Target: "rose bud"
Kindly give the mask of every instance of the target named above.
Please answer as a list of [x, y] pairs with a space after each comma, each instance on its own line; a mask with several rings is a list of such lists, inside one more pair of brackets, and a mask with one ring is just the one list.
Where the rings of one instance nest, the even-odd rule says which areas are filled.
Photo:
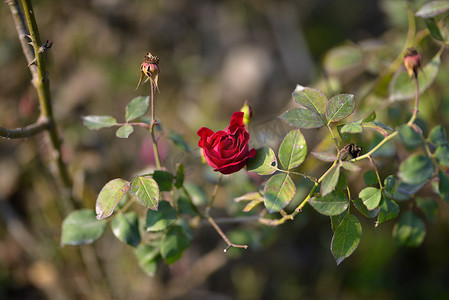
[[240, 111], [244, 113], [243, 122], [244, 125], [248, 125], [252, 117], [252, 111], [251, 106], [248, 105], [248, 101], [246, 99]]
[[139, 87], [144, 77], [146, 77], [143, 83], [142, 84], [146, 83], [149, 79], [154, 84], [157, 90], [159, 90], [158, 87], [158, 76], [160, 71], [159, 64], [159, 59], [158, 57], [151, 54], [152, 53], [147, 53], [147, 55], [145, 56], [140, 68], [141, 75], [137, 86], [136, 89]]
[[420, 54], [414, 49], [412, 48], [408, 48], [404, 56], [404, 65], [408, 73], [410, 78], [413, 76], [416, 78], [418, 74], [418, 69], [422, 69], [422, 58]]
[[217, 171], [223, 174], [230, 174], [238, 171], [246, 165], [248, 159], [254, 157], [256, 153], [254, 148], [249, 151], [249, 135], [243, 123], [244, 113], [239, 111], [240, 112], [234, 112], [231, 118], [230, 124], [225, 130], [214, 132], [208, 128], [204, 127], [200, 128], [197, 133], [200, 138], [198, 145], [202, 150], [202, 152], [207, 163]]

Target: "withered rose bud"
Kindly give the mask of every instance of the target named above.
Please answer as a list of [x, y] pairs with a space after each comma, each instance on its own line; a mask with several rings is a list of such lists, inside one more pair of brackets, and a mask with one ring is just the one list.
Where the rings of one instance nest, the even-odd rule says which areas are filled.
[[[136, 89], [140, 86], [141, 82], [143, 84], [149, 80], [155, 85], [156, 89], [158, 89], [158, 75], [160, 71], [159, 64], [159, 59], [157, 56], [150, 54], [152, 53], [147, 53], [147, 54], [144, 58], [143, 62], [141, 64], [140, 69], [141, 75], [137, 86]], [[142, 81], [144, 77], [146, 77], [143, 83], [142, 82]]]
[[339, 157], [343, 160], [347, 158], [348, 155], [348, 153], [352, 160], [353, 159], [358, 157], [361, 155], [362, 149], [360, 146], [353, 144], [355, 143], [351, 143], [343, 147], [340, 153]]
[[404, 65], [408, 73], [410, 78], [413, 76], [416, 78], [418, 75], [418, 69], [422, 69], [422, 58], [420, 54], [414, 49], [412, 48], [408, 48], [404, 56]]
[[355, 158], [359, 157], [362, 151], [362, 148], [359, 146], [352, 143], [348, 145], [348, 151], [349, 155], [353, 158]]
[[250, 105], [249, 105], [247, 100], [245, 100], [244, 104], [241, 109], [240, 111], [244, 113], [243, 119], [243, 123], [244, 125], [248, 125], [252, 117], [252, 109]]

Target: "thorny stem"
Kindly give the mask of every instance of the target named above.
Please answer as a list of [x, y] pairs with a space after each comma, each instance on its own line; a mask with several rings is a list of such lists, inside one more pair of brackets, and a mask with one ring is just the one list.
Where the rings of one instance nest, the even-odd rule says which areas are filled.
[[[61, 143], [59, 135], [57, 130], [52, 108], [48, 74], [47, 73], [45, 58], [45, 51], [40, 51], [41, 43], [37, 24], [31, 2], [31, 0], [21, 0], [23, 9], [24, 19], [21, 12], [18, 2], [11, 0], [7, 2], [9, 6], [15, 22], [21, 44], [32, 75], [32, 81], [37, 93], [41, 112], [38, 120], [36, 123], [26, 127], [13, 130], [2, 129], [6, 135], [2, 135], [16, 138], [34, 135], [41, 131], [47, 130], [53, 150], [52, 153], [62, 182], [68, 195], [70, 201], [67, 205], [66, 209], [77, 208], [80, 206], [73, 198], [72, 191], [73, 185], [66, 166], [62, 158]], [[31, 50], [28, 45], [30, 43], [34, 51], [34, 58]], [[32, 41], [28, 43], [27, 38]]]
[[152, 120], [150, 128], [150, 132], [152, 139], [153, 147], [153, 151], [157, 169], [161, 169], [162, 167], [158, 148], [154, 130], [154, 126], [157, 125], [157, 122], [155, 114], [155, 110], [154, 91], [154, 85], [153, 80], [150, 80], [150, 87], [151, 91], [150, 95], [151, 107], [151, 112]]

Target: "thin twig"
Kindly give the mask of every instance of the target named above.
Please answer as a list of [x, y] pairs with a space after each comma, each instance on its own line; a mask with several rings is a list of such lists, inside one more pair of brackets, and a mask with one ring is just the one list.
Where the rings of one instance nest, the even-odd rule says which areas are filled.
[[[52, 108], [50, 90], [45, 58], [45, 51], [40, 51], [41, 43], [39, 32], [32, 5], [31, 0], [23, 0], [21, 1], [26, 22], [34, 52], [35, 65], [30, 65], [30, 70], [33, 76], [33, 84], [36, 89], [41, 110], [40, 119], [48, 120], [48, 132], [53, 149], [52, 153], [58, 169], [61, 180], [66, 190], [69, 201], [66, 205], [67, 206], [67, 210], [80, 207], [79, 203], [73, 199], [72, 190], [73, 186], [65, 162], [63, 161], [61, 147], [61, 139], [57, 130]], [[22, 41], [22, 46], [25, 54], [29, 45], [24, 46]], [[19, 38], [23, 36], [23, 32], [18, 32]], [[28, 63], [30, 63], [28, 58], [26, 53]]]
[[210, 200], [207, 208], [206, 209], [206, 216], [209, 216], [209, 213], [212, 207], [218, 192], [219, 187], [222, 181], [223, 175], [224, 174], [220, 173], [217, 184], [216, 184]]
[[209, 216], [210, 217], [207, 217], [208, 222], [210, 223], [222, 238], [228, 245], [224, 250], [225, 253], [226, 251], [232, 247], [238, 248], [242, 248], [247, 249], [248, 247], [248, 245], [240, 245], [232, 243], [227, 237], [216, 223], [213, 218]]
[[371, 156], [368, 156], [368, 158], [370, 162], [374, 169], [379, 185], [379, 186], [382, 190], [382, 184], [380, 176], [378, 172], [377, 166], [376, 165], [373, 160]]

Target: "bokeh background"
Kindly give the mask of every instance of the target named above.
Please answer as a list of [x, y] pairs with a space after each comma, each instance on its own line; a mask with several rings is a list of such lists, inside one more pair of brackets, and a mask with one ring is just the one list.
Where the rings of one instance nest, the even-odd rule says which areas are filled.
[[[126, 104], [136, 96], [150, 93], [148, 84], [136, 89], [142, 57], [149, 51], [160, 57], [159, 92], [157, 96], [157, 115], [165, 132], [176, 131], [196, 150], [196, 132], [202, 125], [216, 130], [227, 126], [231, 113], [238, 110], [246, 99], [251, 104], [254, 115], [250, 129], [253, 146], [269, 145], [276, 149], [289, 127], [276, 118], [292, 105], [291, 94], [297, 84], [322, 88], [329, 96], [337, 92], [355, 93], [359, 118], [374, 109], [382, 122], [394, 126], [401, 123], [409, 111], [410, 103], [386, 103], [388, 96], [367, 96], [370, 85], [402, 52], [408, 31], [407, 6], [416, 12], [426, 1], [352, 0], [280, 1], [258, 0], [239, 1], [193, 0], [126, 1], [122, 0], [41, 0], [33, 3], [42, 39], [55, 42], [47, 57], [55, 115], [63, 140], [64, 159], [68, 162], [75, 185], [74, 192], [86, 207], [93, 208], [97, 194], [105, 183], [114, 178], [129, 178], [151, 167], [151, 140], [146, 130], [138, 129], [127, 139], [116, 139], [113, 129], [90, 131], [83, 126], [81, 117], [87, 115], [111, 115], [123, 122]], [[361, 218], [363, 229], [362, 241], [354, 254], [337, 267], [329, 249], [332, 235], [329, 219], [316, 213], [309, 206], [293, 221], [274, 229], [252, 223], [227, 225], [223, 228], [236, 241], [251, 244], [247, 251], [233, 250], [223, 254], [225, 244], [211, 228], [203, 226], [198, 229], [192, 245], [181, 260], [171, 266], [161, 265], [155, 277], [148, 277], [139, 267], [132, 248], [116, 240], [109, 229], [94, 247], [59, 247], [61, 221], [59, 188], [51, 174], [47, 141], [41, 135], [25, 140], [0, 140], [0, 299], [414, 299], [449, 299], [449, 208], [441, 201], [436, 222], [427, 222], [427, 237], [420, 248], [406, 248], [396, 245], [391, 236], [393, 221], [374, 228], [374, 221]], [[8, 6], [3, 3], [0, 8], [0, 125], [9, 128], [22, 127], [35, 121], [39, 114], [36, 96]], [[421, 121], [429, 129], [438, 123], [449, 129], [449, 68], [447, 56], [443, 54], [442, 65], [436, 81], [421, 103]], [[160, 143], [165, 166], [170, 170], [181, 160], [187, 165], [187, 179], [202, 184], [207, 193], [211, 191], [214, 176], [207, 167], [202, 167], [198, 153], [187, 154], [176, 148], [170, 140], [162, 137]], [[217, 215], [235, 214], [239, 207], [232, 199], [256, 187], [243, 170], [227, 179], [217, 202]], [[331, 51], [341, 45], [358, 50], [362, 58], [346, 69], [333, 69]], [[305, 130], [309, 149], [325, 149], [325, 131]], [[428, 38], [421, 41], [424, 62], [429, 61], [440, 46]], [[322, 174], [323, 167], [313, 160], [303, 168], [314, 175]], [[299, 179], [297, 202], [308, 192]], [[360, 177], [349, 179], [355, 191], [360, 190]], [[419, 31], [425, 27], [421, 19], [415, 23]], [[99, 267], [93, 256], [100, 256]], [[435, 197], [429, 189], [423, 192]], [[406, 151], [399, 149], [398, 158]]]

